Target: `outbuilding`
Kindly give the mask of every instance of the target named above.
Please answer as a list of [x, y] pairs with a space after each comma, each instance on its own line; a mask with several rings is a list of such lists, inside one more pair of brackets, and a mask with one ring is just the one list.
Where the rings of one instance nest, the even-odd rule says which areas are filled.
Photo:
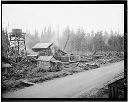
[[12, 66], [8, 63], [2, 63], [2, 73], [3, 75], [11, 73], [12, 69]]
[[56, 71], [56, 70], [60, 70], [61, 61], [57, 60], [52, 56], [40, 56], [37, 60], [37, 67], [47, 70]]
[[49, 69], [51, 65], [50, 63], [52, 63], [50, 61], [53, 56], [39, 56], [39, 58], [37, 60], [37, 67], [43, 68], [44, 69], [49, 70]]
[[54, 52], [53, 49], [54, 51], [53, 47], [53, 43], [38, 43], [33, 47], [32, 48], [33, 51], [38, 53], [39, 56], [52, 56]]

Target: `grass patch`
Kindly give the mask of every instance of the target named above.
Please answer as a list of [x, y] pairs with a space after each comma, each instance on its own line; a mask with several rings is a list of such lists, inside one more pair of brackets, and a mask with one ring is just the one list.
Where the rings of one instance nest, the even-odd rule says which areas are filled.
[[26, 87], [29, 87], [30, 85], [25, 84], [21, 81], [23, 80], [5, 80], [7, 81], [3, 81], [2, 84], [2, 93], [4, 93], [8, 91], [11, 91], [19, 89]]

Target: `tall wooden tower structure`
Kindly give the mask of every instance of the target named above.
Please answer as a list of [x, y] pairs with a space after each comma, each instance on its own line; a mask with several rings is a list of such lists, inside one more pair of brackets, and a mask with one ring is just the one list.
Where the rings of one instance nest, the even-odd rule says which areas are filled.
[[25, 33], [22, 32], [22, 29], [12, 29], [12, 33], [11, 31], [8, 35], [9, 41], [9, 48], [8, 57], [12, 59], [13, 61], [17, 63], [21, 61], [22, 59], [26, 58], [26, 52], [25, 37]]

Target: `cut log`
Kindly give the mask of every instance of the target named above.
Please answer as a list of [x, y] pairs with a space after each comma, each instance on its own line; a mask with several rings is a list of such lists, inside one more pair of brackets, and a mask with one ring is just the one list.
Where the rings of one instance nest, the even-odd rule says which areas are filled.
[[22, 80], [23, 83], [30, 85], [34, 85], [36, 83], [29, 82], [26, 80]]

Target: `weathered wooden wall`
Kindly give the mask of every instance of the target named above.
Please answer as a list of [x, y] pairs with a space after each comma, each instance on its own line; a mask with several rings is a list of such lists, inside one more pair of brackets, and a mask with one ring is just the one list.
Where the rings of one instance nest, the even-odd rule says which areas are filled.
[[109, 98], [124, 98], [124, 78], [123, 78], [121, 79], [120, 79], [116, 81], [115, 82], [108, 85], [109, 91]]
[[39, 56], [48, 56], [52, 55], [52, 50], [49, 48], [45, 49], [44, 49], [37, 51], [39, 52]]
[[50, 66], [50, 61], [38, 61], [37, 63], [37, 67], [44, 68], [42, 69], [47, 69], [48, 70]]

